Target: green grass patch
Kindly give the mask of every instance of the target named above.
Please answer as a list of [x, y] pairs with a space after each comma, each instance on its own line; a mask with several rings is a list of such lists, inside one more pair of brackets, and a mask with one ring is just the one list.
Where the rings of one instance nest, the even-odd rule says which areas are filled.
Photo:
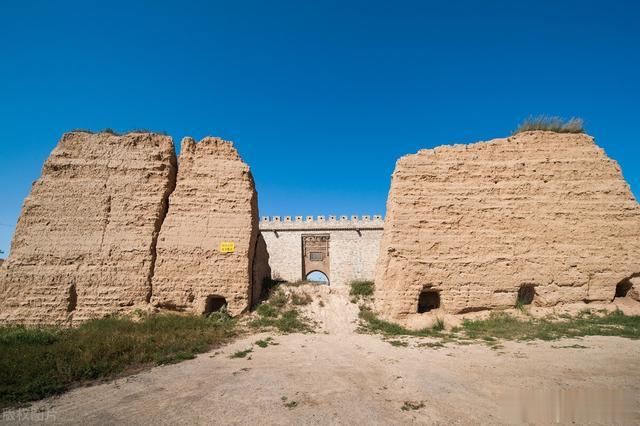
[[350, 282], [350, 296], [372, 296], [374, 292], [375, 287], [374, 282], [370, 281], [360, 280], [357, 280]]
[[235, 333], [235, 321], [227, 318], [174, 315], [149, 316], [138, 322], [125, 318], [113, 317], [86, 322], [78, 327], [69, 329], [51, 328], [0, 327], [0, 408], [10, 406], [64, 392], [76, 383], [112, 378], [129, 371], [136, 371], [146, 366], [173, 363], [188, 359], [230, 339]]
[[[267, 329], [274, 328], [284, 333], [303, 332], [303, 333], [313, 331], [311, 324], [293, 307], [289, 303], [296, 305], [301, 305], [311, 303], [311, 297], [306, 293], [302, 296], [295, 293], [291, 297], [279, 286], [275, 286], [271, 291], [268, 299], [262, 302], [256, 309], [257, 317], [248, 322], [248, 326], [255, 329]], [[297, 296], [299, 298], [294, 301]]]
[[620, 311], [600, 315], [584, 312], [568, 319], [559, 320], [530, 318], [525, 320], [519, 319], [504, 313], [493, 312], [486, 320], [464, 321], [461, 328], [465, 335], [472, 339], [481, 339], [491, 343], [497, 339], [526, 341], [539, 339], [547, 341], [567, 338], [589, 336], [616, 336], [634, 339], [640, 338], [640, 316], [626, 316]]
[[276, 345], [278, 344], [272, 341], [272, 337], [268, 337], [265, 339], [259, 340], [255, 342], [256, 345], [262, 348], [265, 348], [270, 345]]
[[300, 332], [304, 333], [313, 331], [313, 329], [306, 319], [301, 318], [299, 312], [294, 309], [290, 309], [280, 313], [279, 313], [277, 317], [265, 317], [261, 316], [249, 322], [248, 325], [253, 328], [259, 329], [268, 328], [275, 328], [284, 333], [289, 333]]
[[500, 341], [505, 340], [523, 341], [540, 340], [547, 341], [588, 336], [616, 336], [625, 338], [640, 339], [640, 316], [626, 316], [621, 311], [593, 313], [586, 311], [574, 316], [563, 315], [558, 318], [532, 318], [520, 319], [503, 312], [492, 312], [487, 319], [479, 320], [464, 320], [461, 326], [453, 328], [448, 332], [444, 330], [444, 322], [438, 319], [431, 328], [425, 328], [418, 330], [411, 330], [394, 323], [383, 320], [377, 317], [375, 313], [367, 309], [361, 309], [359, 316], [361, 320], [360, 332], [380, 333], [386, 337], [398, 336], [433, 337], [440, 339], [440, 343], [455, 342], [459, 344], [469, 344], [475, 342], [484, 343], [493, 349], [501, 349]]
[[513, 133], [514, 135], [518, 133], [529, 131], [551, 131], [559, 133], [584, 133], [584, 121], [579, 118], [572, 118], [566, 121], [559, 117], [541, 115], [536, 117], [529, 117], [522, 123], [518, 127]]
[[276, 318], [279, 314], [279, 309], [274, 306], [268, 303], [261, 303], [256, 310], [257, 314], [261, 317], [266, 318]]
[[439, 330], [432, 328], [425, 328], [418, 330], [411, 330], [394, 323], [380, 319], [373, 311], [366, 309], [360, 309], [359, 317], [361, 320], [361, 331], [376, 333], [380, 333], [386, 336], [401, 336], [399, 335], [425, 337], [443, 337], [443, 333]]

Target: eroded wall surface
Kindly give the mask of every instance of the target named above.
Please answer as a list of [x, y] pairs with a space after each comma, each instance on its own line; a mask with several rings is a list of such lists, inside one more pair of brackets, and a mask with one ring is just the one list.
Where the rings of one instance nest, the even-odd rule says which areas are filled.
[[[209, 137], [197, 143], [191, 138], [183, 138], [179, 162], [179, 168], [176, 188], [169, 198], [170, 208], [161, 230], [157, 246], [157, 257], [153, 283], [152, 304], [157, 307], [202, 313], [206, 310], [207, 298], [220, 295], [226, 299], [229, 313], [235, 315], [250, 307], [252, 295], [253, 258], [258, 232], [257, 194], [249, 167], [242, 160], [231, 142]], [[221, 242], [233, 242], [236, 250], [228, 253], [221, 252], [220, 247]]]
[[535, 288], [534, 304], [544, 306], [583, 301], [609, 301], [614, 297], [617, 284], [640, 272], [640, 209], [618, 167], [588, 135], [545, 132], [525, 132], [512, 137], [467, 145], [442, 146], [399, 158], [393, 174], [376, 276], [376, 307], [386, 318], [398, 320], [416, 313], [419, 295], [424, 288], [439, 292], [443, 311], [453, 313], [514, 306], [520, 286], [529, 284]]
[[303, 256], [302, 237], [308, 235], [329, 235], [329, 280], [331, 286], [344, 286], [354, 279], [373, 280], [375, 276], [375, 270], [383, 224], [381, 216], [343, 217], [305, 217], [298, 216], [294, 218], [286, 217], [282, 220], [278, 217], [271, 218], [265, 217], [260, 221], [260, 229], [266, 243], [271, 271], [274, 278], [293, 282], [303, 279]]
[[13, 239], [10, 254], [0, 270], [0, 322], [34, 324], [68, 324], [112, 313], [128, 311], [146, 305], [151, 293], [151, 277], [154, 263], [156, 238], [166, 211], [167, 199], [175, 184], [176, 162], [173, 144], [170, 137], [149, 133], [132, 133], [121, 136], [105, 133], [70, 132], [64, 135], [45, 163], [40, 178], [34, 183], [30, 194], [25, 200]]

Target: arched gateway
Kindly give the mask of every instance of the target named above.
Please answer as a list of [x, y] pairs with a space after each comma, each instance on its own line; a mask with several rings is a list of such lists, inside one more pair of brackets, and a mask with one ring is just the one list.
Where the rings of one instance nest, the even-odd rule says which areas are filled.
[[381, 216], [363, 216], [339, 217], [331, 216], [327, 219], [323, 216], [313, 217], [308, 215], [304, 221], [302, 216], [297, 216], [293, 219], [289, 216], [282, 218], [276, 217], [263, 217], [260, 224], [260, 230], [265, 241], [269, 255], [269, 264], [274, 278], [294, 282], [306, 278], [313, 272], [320, 272], [326, 276], [331, 286], [343, 286], [354, 280], [374, 280], [375, 269], [383, 227], [383, 220]]

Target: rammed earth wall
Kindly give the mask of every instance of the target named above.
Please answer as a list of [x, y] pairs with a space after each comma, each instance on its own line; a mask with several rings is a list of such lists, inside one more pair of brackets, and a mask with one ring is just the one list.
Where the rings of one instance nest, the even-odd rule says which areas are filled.
[[148, 133], [132, 133], [122, 136], [105, 133], [72, 132], [64, 135], [45, 163], [42, 172], [25, 201], [14, 235], [10, 255], [0, 269], [0, 322], [35, 324], [69, 324], [112, 313], [125, 312], [146, 306], [151, 294], [151, 278], [153, 271], [157, 236], [166, 212], [168, 196], [175, 186], [176, 160], [171, 137]]
[[617, 285], [622, 282], [636, 282], [640, 272], [640, 208], [623, 177], [617, 163], [606, 156], [589, 135], [546, 132], [526, 132], [507, 138], [466, 145], [442, 146], [399, 158], [393, 176], [387, 204], [387, 213], [376, 274], [376, 307], [387, 319], [402, 320], [418, 313], [420, 293], [427, 291], [439, 293], [441, 310], [450, 313], [462, 313], [476, 310], [514, 307], [520, 287], [533, 287], [533, 304], [543, 306], [586, 301], [610, 301], [615, 297]]
[[[15, 232], [9, 257], [0, 268], [0, 323], [71, 324], [106, 315], [156, 307], [200, 313], [206, 310], [208, 297], [214, 295], [225, 301], [231, 314], [236, 314], [248, 308], [262, 281], [269, 273], [263, 242], [258, 246], [258, 223], [257, 196], [249, 168], [240, 158], [232, 143], [208, 137], [198, 143], [187, 137], [183, 142], [178, 171], [173, 143], [170, 137], [149, 133], [131, 133], [120, 136], [109, 133], [72, 132], [65, 134], [44, 165], [42, 173], [26, 200]], [[221, 253], [220, 242], [231, 242], [236, 246], [232, 252]], [[254, 269], [253, 258], [257, 247], [262, 256]]]

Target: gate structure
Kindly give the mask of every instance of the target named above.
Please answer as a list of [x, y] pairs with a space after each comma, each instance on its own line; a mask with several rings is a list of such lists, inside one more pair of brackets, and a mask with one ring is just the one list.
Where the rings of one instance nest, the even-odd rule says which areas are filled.
[[260, 231], [266, 243], [272, 275], [276, 279], [281, 279], [292, 282], [304, 279], [312, 272], [318, 271], [326, 275], [331, 286], [343, 286], [354, 280], [374, 280], [375, 270], [384, 223], [382, 216], [375, 216], [350, 216], [308, 217], [297, 216], [293, 219], [289, 216], [283, 217], [263, 217], [260, 223]]
[[302, 241], [303, 267], [302, 276], [308, 278], [309, 274], [316, 271], [321, 272], [328, 278], [330, 277], [330, 254], [329, 250], [330, 236], [329, 234], [316, 234], [308, 235], [302, 234]]

